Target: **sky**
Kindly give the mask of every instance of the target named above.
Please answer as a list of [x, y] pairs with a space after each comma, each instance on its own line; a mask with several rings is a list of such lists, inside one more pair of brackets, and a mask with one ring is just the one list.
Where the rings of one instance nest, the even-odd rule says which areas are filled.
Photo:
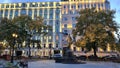
[[[115, 10], [116, 11], [115, 18], [116, 16], [115, 20], [119, 25], [120, 23], [120, 0], [109, 0], [110, 2], [111, 9]], [[59, 0], [0, 0], [0, 3], [5, 3], [18, 2], [37, 2], [50, 1], [61, 1]]]

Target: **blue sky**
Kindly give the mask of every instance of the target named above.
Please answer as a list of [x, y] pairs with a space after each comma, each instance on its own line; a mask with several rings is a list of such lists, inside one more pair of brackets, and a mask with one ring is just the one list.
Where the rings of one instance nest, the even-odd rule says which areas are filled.
[[[111, 9], [117, 10], [116, 11], [115, 17], [117, 17], [115, 19], [118, 24], [120, 24], [120, 0], [108, 0], [110, 1]], [[0, 3], [4, 3], [15, 2], [34, 2], [32, 1], [37, 2], [40, 1], [38, 2], [47, 1], [61, 1], [59, 0], [0, 0]]]

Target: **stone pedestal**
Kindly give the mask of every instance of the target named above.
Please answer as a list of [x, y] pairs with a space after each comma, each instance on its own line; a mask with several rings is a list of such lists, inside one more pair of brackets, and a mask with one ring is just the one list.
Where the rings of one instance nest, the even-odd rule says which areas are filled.
[[78, 60], [77, 59], [73, 54], [74, 53], [70, 50], [69, 50], [65, 53], [68, 55], [64, 56], [63, 57], [63, 62], [61, 63], [70, 64], [78, 64], [85, 63]]

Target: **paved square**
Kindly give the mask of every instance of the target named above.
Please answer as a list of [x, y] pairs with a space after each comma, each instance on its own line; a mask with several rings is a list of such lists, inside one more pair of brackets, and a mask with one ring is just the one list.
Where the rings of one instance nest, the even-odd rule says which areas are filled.
[[88, 62], [85, 64], [68, 64], [56, 63], [52, 60], [40, 60], [42, 61], [30, 62], [28, 64], [29, 67], [27, 68], [120, 68], [120, 64], [119, 63], [105, 62]]

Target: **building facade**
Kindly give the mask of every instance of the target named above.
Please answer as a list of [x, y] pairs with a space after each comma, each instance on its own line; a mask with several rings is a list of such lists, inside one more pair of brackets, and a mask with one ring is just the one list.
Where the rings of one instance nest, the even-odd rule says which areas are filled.
[[[38, 55], [43, 56], [47, 56], [51, 55], [49, 53], [51, 50], [52, 54], [54, 54], [54, 50], [60, 50], [67, 44], [66, 41], [67, 34], [71, 34], [72, 33], [72, 29], [75, 28], [76, 22], [77, 24], [76, 17], [79, 16], [79, 11], [82, 9], [95, 7], [98, 10], [103, 10], [110, 9], [110, 5], [108, 1], [106, 0], [62, 0], [58, 2], [35, 2], [19, 3], [6, 3], [0, 4], [0, 18], [8, 17], [6, 18], [11, 19], [12, 19], [17, 16], [26, 15], [30, 16], [33, 20], [34, 19], [38, 16], [42, 16], [44, 19], [44, 24], [52, 26], [53, 30], [46, 36], [38, 38], [39, 37], [35, 36], [34, 39], [39, 40], [41, 41], [41, 45], [42, 49], [37, 49], [35, 45], [32, 49], [31, 47], [31, 55], [33, 56]], [[24, 49], [24, 54], [25, 56], [28, 52], [28, 49]], [[51, 49], [49, 47], [51, 44], [52, 52]], [[49, 32], [48, 30], [47, 32]], [[80, 50], [79, 48], [78, 50]], [[31, 46], [32, 48], [32, 45]]]
[[[66, 34], [70, 34], [72, 37], [71, 33], [72, 35], [72, 29], [74, 29], [76, 25], [77, 21], [76, 22], [76, 17], [80, 15], [79, 12], [81, 10], [87, 8], [96, 8], [97, 11], [102, 10], [110, 10], [110, 5], [109, 1], [105, 0], [61, 0], [63, 1], [62, 4], [62, 32]], [[62, 35], [62, 39], [63, 37], [62, 41], [63, 47], [66, 47], [67, 44], [66, 41], [67, 43], [66, 39], [67, 35]], [[74, 51], [84, 51], [84, 49], [73, 46], [70, 48]]]

